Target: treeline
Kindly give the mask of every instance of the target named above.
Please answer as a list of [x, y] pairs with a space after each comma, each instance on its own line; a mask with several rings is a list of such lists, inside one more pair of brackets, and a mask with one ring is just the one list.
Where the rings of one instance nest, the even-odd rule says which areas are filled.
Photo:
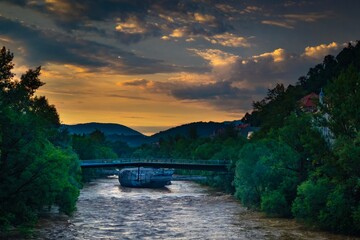
[[[254, 103], [254, 111], [242, 120], [261, 127], [261, 129], [240, 151], [236, 163], [236, 168], [234, 184], [236, 189], [235, 196], [245, 205], [259, 209], [265, 212], [270, 216], [291, 217], [310, 225], [335, 232], [350, 234], [360, 234], [360, 228], [360, 88], [360, 42], [354, 46], [350, 44], [335, 57], [326, 55], [323, 62], [310, 69], [307, 75], [300, 78], [296, 85], [285, 88], [282, 84], [278, 84], [274, 89], [269, 90], [267, 96], [262, 100]], [[322, 87], [325, 94], [323, 105], [319, 104], [316, 113], [307, 113], [300, 110], [298, 101], [302, 97], [312, 92], [319, 93]], [[325, 134], [328, 130], [332, 134]]]
[[[228, 160], [235, 161], [238, 157], [238, 153], [242, 147], [247, 141], [245, 137], [238, 135], [237, 129], [236, 131], [233, 125], [229, 125], [222, 132], [211, 137], [198, 137], [195, 129], [190, 129], [188, 134], [185, 136], [179, 135], [162, 139], [156, 144], [146, 145], [136, 148], [132, 154], [133, 157], [146, 158], [152, 157], [155, 158], [190, 159], [201, 160]], [[204, 171], [188, 171], [190, 170], [177, 171], [177, 173], [184, 174], [206, 175], [208, 180], [204, 183], [210, 186], [218, 188], [229, 193], [234, 193], [234, 187], [232, 183], [234, 179], [234, 166], [228, 166], [231, 168], [228, 174]]]
[[72, 150], [69, 136], [59, 130], [60, 124], [58, 115], [54, 106], [49, 104], [45, 97], [35, 95], [36, 91], [44, 84], [40, 80], [40, 67], [33, 70], [29, 70], [17, 80], [12, 71], [14, 66], [12, 53], [4, 47], [0, 51], [0, 237], [7, 232], [15, 227], [22, 232], [29, 231], [36, 222], [40, 212], [49, 210], [53, 206], [57, 206], [62, 213], [71, 214], [74, 210], [79, 191], [81, 178], [78, 157]]

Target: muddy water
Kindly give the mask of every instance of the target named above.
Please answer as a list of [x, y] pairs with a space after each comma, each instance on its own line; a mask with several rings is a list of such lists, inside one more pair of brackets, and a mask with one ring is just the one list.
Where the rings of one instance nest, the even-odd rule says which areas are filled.
[[97, 180], [83, 188], [77, 206], [77, 212], [70, 218], [55, 216], [51, 216], [41, 221], [36, 232], [36, 239], [177, 239], [335, 239], [354, 239], [341, 236], [332, 235], [320, 232], [308, 231], [293, 221], [278, 219], [265, 219], [261, 214], [248, 211], [230, 196], [214, 192], [193, 182], [176, 182], [164, 189], [133, 189], [121, 187], [115, 178]]

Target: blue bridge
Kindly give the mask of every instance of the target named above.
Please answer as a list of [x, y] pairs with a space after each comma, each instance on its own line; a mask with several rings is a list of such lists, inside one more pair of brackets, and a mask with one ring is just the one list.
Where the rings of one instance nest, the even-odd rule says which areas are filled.
[[221, 160], [200, 160], [178, 159], [149, 159], [127, 158], [120, 158], [116, 159], [105, 159], [85, 160], [81, 160], [81, 168], [109, 168], [116, 167], [114, 168], [137, 167], [143, 167], [166, 168], [182, 169], [197, 170], [202, 170], [223, 172], [227, 172], [231, 161]]

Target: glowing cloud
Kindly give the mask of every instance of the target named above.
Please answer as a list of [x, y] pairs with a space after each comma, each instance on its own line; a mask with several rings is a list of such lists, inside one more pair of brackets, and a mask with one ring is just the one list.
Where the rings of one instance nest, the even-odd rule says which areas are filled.
[[274, 62], [280, 62], [284, 61], [286, 56], [285, 51], [284, 49], [280, 48], [277, 49], [272, 52], [269, 52], [261, 54], [257, 56], [253, 56], [253, 59], [264, 58], [272, 58]]
[[170, 37], [176, 38], [180, 38], [185, 36], [186, 32], [186, 29], [184, 28], [176, 28], [178, 29], [174, 29], [172, 33], [171, 32]]
[[117, 31], [129, 34], [141, 34], [146, 32], [146, 29], [142, 26], [141, 25], [140, 21], [135, 17], [130, 17], [124, 22], [118, 22], [115, 28]]
[[222, 34], [218, 34], [211, 37], [206, 37], [204, 38], [214, 44], [219, 44], [223, 46], [232, 47], [250, 47], [251, 45], [247, 40], [246, 38], [234, 35], [234, 34], [226, 32], [227, 33]]
[[70, 12], [72, 8], [72, 6], [69, 2], [65, 2], [60, 0], [45, 0], [45, 2], [46, 6], [49, 11], [54, 12], [61, 14], [65, 14]]
[[195, 21], [196, 21], [200, 23], [206, 23], [213, 22], [215, 19], [215, 17], [211, 15], [198, 13], [194, 13], [194, 17]]
[[305, 48], [305, 53], [304, 51], [303, 56], [309, 57], [311, 58], [320, 59], [324, 57], [324, 56], [328, 54], [333, 50], [337, 50], [339, 46], [336, 42], [332, 42], [327, 45], [325, 44], [321, 44], [317, 46], [313, 46], [311, 47], [309, 46]]
[[210, 65], [214, 67], [229, 65], [235, 63], [239, 57], [233, 54], [227, 53], [217, 49], [208, 49], [204, 50], [192, 49], [188, 49], [204, 59], [210, 62]]

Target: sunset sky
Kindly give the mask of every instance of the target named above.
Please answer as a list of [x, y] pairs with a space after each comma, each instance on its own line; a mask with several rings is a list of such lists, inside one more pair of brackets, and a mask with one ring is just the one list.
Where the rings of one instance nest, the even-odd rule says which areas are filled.
[[252, 101], [259, 100], [277, 83], [294, 84], [300, 76], [306, 75], [308, 69], [318, 63], [328, 54], [336, 55], [348, 43], [360, 39], [360, 1], [354, 0], [273, 1], [269, 0], [246, 1], [236, 0], [94, 0], [90, 1], [72, 0], [0, 0], [0, 45], [9, 48], [15, 56], [17, 78], [28, 69], [42, 65], [41, 80], [46, 83], [37, 94], [47, 96], [50, 103], [55, 105], [60, 115], [62, 123], [71, 124], [89, 122], [119, 123], [133, 128], [145, 134], [149, 134], [182, 124], [197, 121], [220, 121], [240, 119], [246, 111], [251, 111]]

